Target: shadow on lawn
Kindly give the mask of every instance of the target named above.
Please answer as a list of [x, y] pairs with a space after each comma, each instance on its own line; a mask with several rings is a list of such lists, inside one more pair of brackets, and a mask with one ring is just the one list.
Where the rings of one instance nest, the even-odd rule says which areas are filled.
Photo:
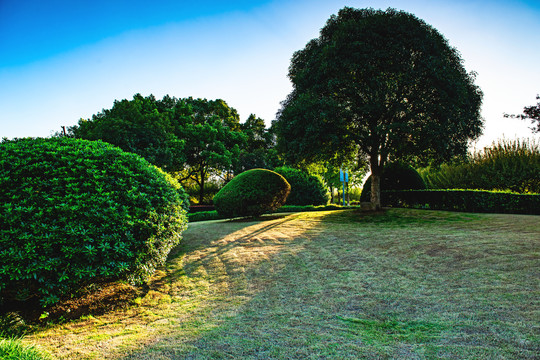
[[[521, 358], [534, 358], [534, 342], [520, 342], [504, 335], [493, 336], [494, 327], [512, 334], [521, 329], [505, 318], [508, 313], [518, 316], [516, 321], [531, 322], [528, 313], [520, 308], [529, 300], [512, 303], [498, 302], [499, 296], [484, 299], [494, 291], [505, 295], [507, 290], [483, 281], [494, 272], [485, 258], [486, 273], [477, 276], [474, 271], [465, 273], [453, 270], [456, 262], [467, 263], [471, 270], [483, 270], [478, 264], [423, 251], [440, 242], [463, 243], [466, 247], [479, 251], [474, 243], [467, 242], [475, 230], [457, 236], [447, 231], [459, 229], [461, 224], [478, 218], [475, 214], [390, 210], [377, 213], [360, 213], [353, 211], [328, 212], [311, 218], [307, 215], [290, 215], [267, 224], [255, 221], [239, 228], [218, 229], [211, 242], [196, 244], [183, 254], [193, 257], [182, 269], [189, 276], [199, 268], [211, 269], [217, 263], [224, 266], [226, 277], [221, 280], [229, 284], [225, 299], [204, 304], [211, 307], [199, 331], [195, 328], [186, 339], [173, 334], [161, 337], [143, 350], [134, 351], [122, 359], [149, 359], [290, 358], [433, 358], [443, 355], [455, 358], [510, 357], [520, 354]], [[228, 303], [227, 299], [238, 291], [234, 287], [236, 259], [229, 254], [236, 252], [239, 258], [252, 247], [265, 256], [253, 259], [248, 276], [252, 292], [244, 292], [241, 303]], [[432, 223], [448, 227], [421, 239], [423, 223], [433, 230]], [[484, 312], [490, 316], [488, 321], [469, 322], [467, 318], [475, 319]], [[450, 273], [440, 272], [441, 278], [429, 277], [434, 270], [447, 267]], [[353, 231], [332, 232], [349, 224]], [[408, 228], [409, 243], [403, 240], [404, 227]], [[300, 231], [283, 236], [298, 226]], [[385, 231], [379, 239], [378, 226]], [[476, 295], [483, 301], [476, 301], [470, 297]], [[487, 288], [480, 292], [478, 285]]]

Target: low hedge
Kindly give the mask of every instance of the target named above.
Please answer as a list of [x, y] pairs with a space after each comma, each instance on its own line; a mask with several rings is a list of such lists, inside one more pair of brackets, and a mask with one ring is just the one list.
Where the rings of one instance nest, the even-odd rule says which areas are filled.
[[470, 212], [496, 213], [531, 214], [540, 215], [540, 194], [521, 194], [509, 192], [501, 192], [477, 190], [453, 190], [403, 190], [385, 191], [381, 192], [381, 200], [384, 206], [401, 207], [426, 208], [436, 210], [444, 210]]

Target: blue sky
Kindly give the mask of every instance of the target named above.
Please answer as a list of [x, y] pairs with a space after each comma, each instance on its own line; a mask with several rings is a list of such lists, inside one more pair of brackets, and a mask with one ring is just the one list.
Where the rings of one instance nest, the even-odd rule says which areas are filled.
[[540, 93], [540, 37], [540, 0], [487, 1], [483, 0], [398, 0], [344, 1], [322, 0], [183, 1], [97, 0], [91, 1], [43, 0], [0, 0], [0, 137], [47, 136], [65, 126], [75, 125], [79, 118], [88, 118], [105, 108], [110, 108], [115, 99], [130, 99], [135, 93], [152, 94], [159, 98], [167, 94], [178, 97], [220, 98], [239, 111], [243, 122], [252, 112], [266, 120], [268, 126], [291, 88], [286, 74], [293, 52], [304, 47], [309, 40], [316, 37], [329, 16], [345, 6], [383, 8], [393, 7], [413, 13], [437, 29], [461, 52], [466, 70], [478, 72], [477, 83], [484, 92], [483, 116], [486, 121], [484, 135], [476, 146], [484, 146], [499, 138], [533, 137], [527, 122], [503, 118], [503, 113], [521, 113], [524, 106], [536, 103], [536, 94]]

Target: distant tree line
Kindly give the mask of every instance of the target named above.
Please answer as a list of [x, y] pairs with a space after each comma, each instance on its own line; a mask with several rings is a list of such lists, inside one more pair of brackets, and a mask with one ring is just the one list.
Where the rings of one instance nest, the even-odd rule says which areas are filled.
[[172, 174], [183, 183], [190, 182], [197, 183], [199, 190], [199, 202], [203, 202], [206, 182], [212, 177], [219, 177], [228, 181], [235, 175], [251, 168], [271, 168], [280, 164], [274, 149], [275, 136], [265, 126], [264, 121], [252, 114], [244, 123], [240, 123], [238, 112], [221, 99], [213, 100], [186, 98], [180, 99], [166, 95], [162, 100], [158, 100], [152, 95], [145, 97], [137, 93], [132, 100], [115, 101], [112, 109], [105, 109], [88, 119], [80, 119], [78, 124], [68, 129], [68, 136], [78, 138], [92, 140], [101, 140], [115, 145], [126, 151], [140, 155], [155, 165]]

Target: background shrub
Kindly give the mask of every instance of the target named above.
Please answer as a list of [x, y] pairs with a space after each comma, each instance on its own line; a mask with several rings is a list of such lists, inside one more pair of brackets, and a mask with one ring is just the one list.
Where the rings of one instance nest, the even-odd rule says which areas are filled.
[[326, 205], [330, 199], [330, 195], [326, 187], [320, 177], [306, 173], [300, 170], [287, 167], [279, 167], [273, 170], [282, 175], [291, 186], [291, 191], [286, 201], [286, 205]]
[[276, 210], [284, 204], [291, 189], [290, 185], [283, 176], [273, 171], [262, 169], [253, 169], [244, 172], [235, 177], [216, 194], [213, 200], [216, 210], [221, 217], [231, 217], [258, 216], [266, 212]]
[[507, 190], [524, 193], [540, 193], [540, 146], [533, 140], [525, 139], [523, 140], [502, 140], [485, 148], [481, 151], [473, 154], [464, 162], [449, 164], [442, 164], [441, 167], [421, 169], [421, 174], [429, 188], [436, 189], [473, 189], [496, 190]]
[[156, 266], [163, 263], [171, 248], [177, 244], [186, 225], [186, 197], [178, 183], [169, 176], [139, 156], [125, 152], [106, 143], [64, 138], [48, 139], [19, 139], [0, 143], [0, 300], [24, 300], [36, 295], [44, 305], [53, 304], [65, 295], [72, 294], [85, 285], [106, 280], [126, 279], [132, 281], [140, 281], [153, 272]]
[[[426, 189], [426, 185], [423, 179], [415, 169], [408, 165], [397, 162], [395, 163], [391, 163], [384, 167], [381, 179], [380, 187], [381, 191], [392, 190]], [[369, 202], [371, 198], [371, 175], [364, 184], [360, 199], [362, 202]]]
[[533, 214], [540, 215], [540, 195], [536, 194], [522, 194], [507, 192], [503, 192], [476, 190], [416, 190], [406, 191], [386, 191], [381, 193], [381, 197], [386, 205], [398, 207], [408, 207], [443, 210], [471, 212], [494, 213]]

